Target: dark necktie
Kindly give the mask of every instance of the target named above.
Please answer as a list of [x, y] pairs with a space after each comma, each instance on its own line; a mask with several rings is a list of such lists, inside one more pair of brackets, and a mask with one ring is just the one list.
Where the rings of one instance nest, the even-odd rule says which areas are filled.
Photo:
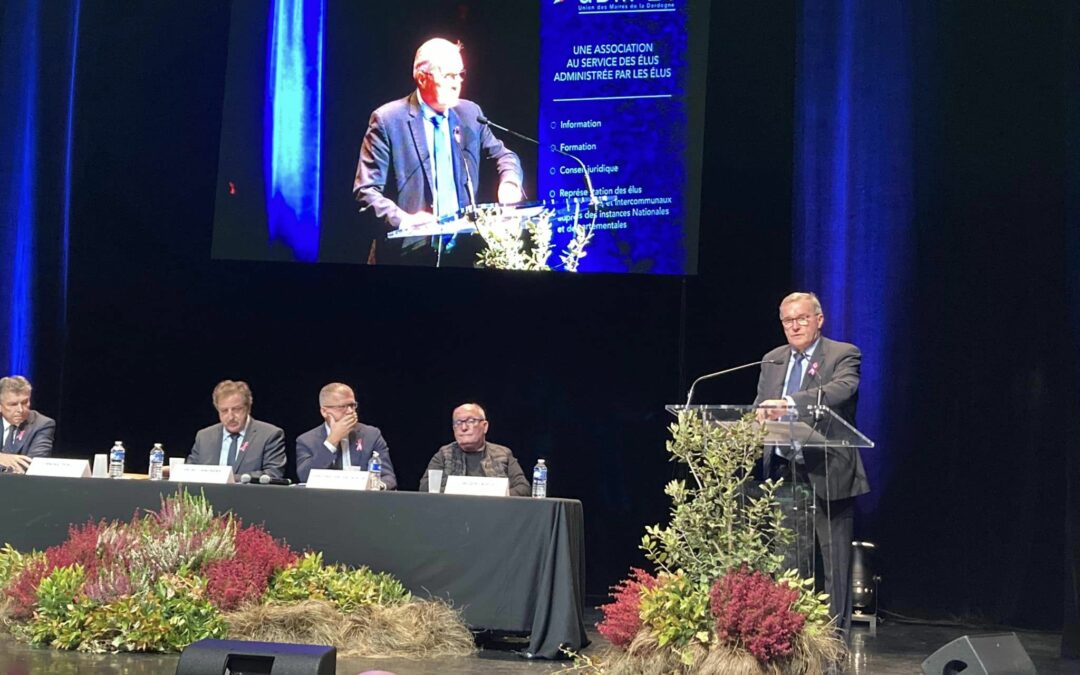
[[801, 353], [795, 352], [793, 356], [793, 363], [789, 374], [784, 392], [784, 396], [792, 396], [800, 390], [803, 375], [802, 368], [802, 363], [806, 356]]
[[228, 459], [227, 461], [229, 466], [234, 466], [237, 454], [239, 434], [237, 433], [230, 433], [230, 444], [228, 454]]
[[10, 425], [8, 431], [3, 447], [3, 452], [10, 453], [13, 451], [14, 442], [17, 428], [17, 425]]

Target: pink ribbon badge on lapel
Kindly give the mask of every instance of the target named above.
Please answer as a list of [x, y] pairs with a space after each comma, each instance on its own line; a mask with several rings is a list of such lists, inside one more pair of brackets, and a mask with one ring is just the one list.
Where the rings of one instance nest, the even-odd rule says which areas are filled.
[[245, 442], [241, 444], [238, 450], [238, 451], [242, 453], [246, 450], [248, 446], [248, 442], [246, 440]]
[[362, 452], [363, 449], [362, 444], [362, 440], [359, 438], [357, 438], [355, 446], [355, 450], [358, 452]]
[[20, 430], [16, 437], [18, 441], [22, 441], [26, 433], [26, 429], [21, 429], [23, 430]]
[[812, 377], [815, 376], [819, 366], [818, 362], [812, 362], [812, 363], [808, 371], [808, 375]]

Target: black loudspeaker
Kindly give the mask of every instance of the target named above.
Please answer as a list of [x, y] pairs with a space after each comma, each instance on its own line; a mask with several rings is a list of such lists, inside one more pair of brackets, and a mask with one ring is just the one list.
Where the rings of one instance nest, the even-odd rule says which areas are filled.
[[326, 646], [205, 639], [193, 643], [183, 650], [176, 671], [176, 675], [336, 675], [336, 647]]
[[1017, 675], [1036, 675], [1036, 668], [1024, 649], [1015, 633], [1000, 633], [971, 636], [963, 636], [946, 644], [923, 661], [922, 668], [924, 675]]

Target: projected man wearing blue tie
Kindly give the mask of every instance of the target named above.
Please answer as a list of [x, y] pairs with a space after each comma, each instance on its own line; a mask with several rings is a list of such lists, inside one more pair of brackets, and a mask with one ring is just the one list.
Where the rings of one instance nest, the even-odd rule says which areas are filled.
[[[417, 89], [407, 97], [383, 105], [372, 113], [361, 150], [352, 192], [364, 211], [370, 209], [389, 230], [407, 230], [452, 214], [470, 202], [470, 181], [474, 188], [479, 185], [479, 158], [495, 161], [499, 175], [498, 200], [504, 203], [520, 202], [523, 177], [520, 161], [479, 119], [484, 114], [476, 103], [460, 98], [465, 72], [460, 45], [437, 37], [422, 44], [414, 57], [413, 74]], [[431, 265], [437, 262], [440, 247], [427, 237], [409, 237], [402, 239], [378, 239], [373, 260], [379, 263]], [[467, 260], [458, 264], [472, 264]]]
[[[854, 425], [860, 378], [861, 351], [854, 345], [822, 337], [821, 330], [825, 319], [820, 302], [815, 294], [798, 292], [783, 298], [780, 307], [780, 320], [788, 343], [764, 355], [755, 405], [770, 406], [776, 411], [788, 406], [806, 407], [819, 400]], [[781, 453], [776, 447], [766, 446], [762, 466], [767, 477], [789, 477], [793, 471], [800, 484], [810, 482], [816, 495], [815, 528], [822, 557], [826, 591], [830, 596], [830, 610], [841, 630], [849, 629], [851, 617], [851, 558], [854, 516], [854, 498], [869, 492], [870, 488], [858, 449], [845, 447], [829, 448], [826, 454], [821, 448], [802, 448], [797, 455]]]
[[221, 422], [198, 431], [187, 462], [195, 464], [232, 466], [234, 474], [241, 476], [246, 474], [256, 481], [265, 474], [274, 480], [282, 478], [286, 460], [283, 430], [274, 425], [256, 420], [250, 416], [253, 400], [251, 390], [245, 382], [226, 380], [219, 383], [213, 391], [212, 400]]

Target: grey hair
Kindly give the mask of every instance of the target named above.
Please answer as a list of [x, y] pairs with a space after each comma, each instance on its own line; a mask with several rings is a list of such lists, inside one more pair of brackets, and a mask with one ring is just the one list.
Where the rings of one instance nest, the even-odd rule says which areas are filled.
[[335, 394], [341, 394], [343, 395], [347, 393], [355, 395], [351, 387], [342, 383], [335, 382], [325, 385], [319, 392], [319, 406], [325, 406], [328, 401], [329, 397]]
[[821, 304], [819, 298], [812, 292], [794, 292], [784, 297], [780, 304], [781, 309], [785, 305], [795, 302], [804, 301], [810, 301], [814, 309], [815, 316], [823, 313]]
[[0, 378], [0, 395], [9, 393], [20, 394], [25, 393], [30, 394], [32, 390], [32, 385], [26, 378], [20, 375], [15, 375], [6, 377]]
[[433, 62], [453, 49], [459, 54], [463, 48], [462, 42], [454, 43], [442, 38], [433, 38], [422, 44], [415, 53], [413, 67], [413, 80], [417, 79], [420, 73], [431, 73]]
[[482, 418], [486, 420], [487, 418], [485, 409], [479, 404], [474, 402], [467, 402], [461, 404], [454, 409], [454, 411], [463, 407], [467, 406], [471, 406], [475, 407], [480, 410]]

